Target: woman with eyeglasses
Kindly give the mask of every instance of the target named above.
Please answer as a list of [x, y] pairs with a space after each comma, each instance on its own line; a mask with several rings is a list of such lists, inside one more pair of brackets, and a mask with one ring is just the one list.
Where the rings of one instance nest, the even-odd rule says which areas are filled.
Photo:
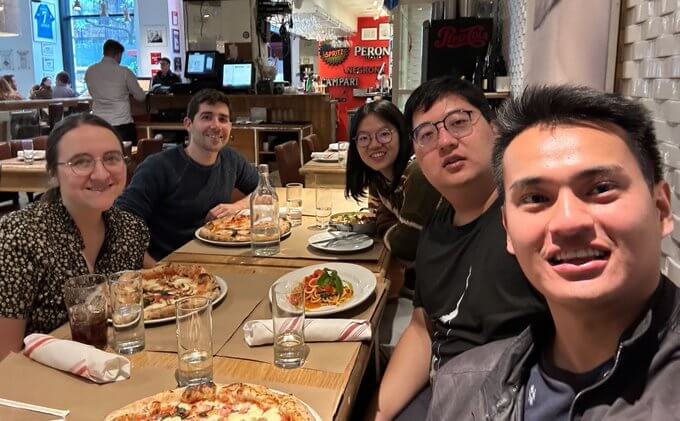
[[[396, 297], [404, 281], [412, 288], [413, 275], [411, 268], [414, 261], [420, 230], [436, 207], [441, 195], [426, 180], [413, 156], [413, 145], [407, 133], [403, 115], [395, 105], [385, 99], [366, 104], [357, 111], [350, 127], [350, 143], [348, 151], [345, 195], [358, 200], [366, 196], [366, 189], [368, 189], [369, 207], [376, 208], [378, 232], [392, 256], [397, 258], [401, 265], [397, 266], [396, 272], [400, 272], [402, 268], [406, 268], [406, 275], [400, 275], [393, 270], [389, 275], [392, 282], [391, 295]], [[397, 338], [392, 338], [389, 342], [396, 342]]]
[[66, 118], [54, 128], [47, 140], [46, 165], [52, 188], [45, 193], [41, 201], [35, 202], [0, 219], [0, 360], [10, 352], [21, 350], [23, 336], [31, 333], [51, 331], [68, 321], [62, 290], [63, 282], [72, 277], [91, 273], [108, 274], [124, 270], [141, 268], [149, 239], [148, 231], [142, 219], [112, 207], [115, 200], [122, 192], [126, 182], [126, 164], [121, 139], [110, 125], [100, 118], [90, 114], [78, 114]]

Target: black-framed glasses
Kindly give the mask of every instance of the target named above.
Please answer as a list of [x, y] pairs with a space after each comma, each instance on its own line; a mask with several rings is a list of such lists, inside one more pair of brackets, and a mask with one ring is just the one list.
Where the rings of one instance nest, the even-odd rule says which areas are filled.
[[367, 147], [370, 143], [372, 138], [375, 138], [378, 143], [382, 145], [389, 144], [392, 140], [392, 129], [385, 128], [378, 131], [373, 134], [366, 132], [358, 132], [355, 138], [357, 145], [363, 147]]
[[67, 162], [58, 162], [57, 165], [64, 165], [70, 167], [74, 174], [81, 176], [89, 175], [95, 170], [97, 160], [101, 162], [105, 169], [109, 171], [118, 171], [125, 167], [128, 161], [128, 158], [124, 156], [122, 152], [114, 151], [105, 153], [101, 158], [95, 158], [86, 154], [79, 155]]
[[420, 147], [426, 149], [432, 149], [437, 145], [438, 133], [438, 125], [442, 124], [448, 133], [453, 137], [460, 138], [467, 136], [472, 133], [472, 128], [479, 119], [480, 113], [475, 111], [467, 110], [454, 110], [445, 115], [440, 121], [432, 122], [426, 122], [421, 124], [414, 129], [411, 134], [412, 140]]

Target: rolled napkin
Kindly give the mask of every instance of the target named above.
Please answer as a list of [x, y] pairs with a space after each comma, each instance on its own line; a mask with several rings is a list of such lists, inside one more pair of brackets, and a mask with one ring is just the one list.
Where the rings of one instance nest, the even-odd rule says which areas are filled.
[[311, 158], [313, 159], [330, 160], [337, 160], [338, 158], [338, 152], [312, 152], [311, 154]]
[[[364, 320], [344, 319], [306, 319], [304, 330], [305, 341], [310, 342], [337, 342], [366, 341], [370, 340], [372, 336], [372, 332], [370, 323]], [[255, 346], [269, 344], [273, 343], [273, 321], [269, 319], [267, 320], [251, 320], [246, 322], [243, 327], [246, 343], [250, 346]]]
[[328, 151], [338, 151], [339, 149], [339, 143], [330, 143], [328, 146]]
[[31, 334], [24, 338], [25, 349], [24, 354], [28, 357], [45, 365], [80, 376], [87, 378], [97, 383], [106, 383], [125, 380], [130, 377], [130, 363], [127, 358], [100, 350], [92, 346], [69, 340], [60, 339], [44, 334]]

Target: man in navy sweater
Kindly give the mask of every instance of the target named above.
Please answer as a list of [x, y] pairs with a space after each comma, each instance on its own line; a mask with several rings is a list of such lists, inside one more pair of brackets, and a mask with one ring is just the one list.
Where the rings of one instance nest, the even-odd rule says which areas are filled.
[[[195, 231], [207, 221], [232, 214], [248, 207], [250, 194], [258, 185], [258, 174], [254, 166], [250, 165], [243, 156], [227, 146], [231, 131], [230, 108], [227, 97], [217, 90], [206, 89], [195, 94], [188, 105], [184, 126], [189, 134], [189, 145], [185, 148], [178, 147], [150, 156], [139, 166], [127, 188], [116, 203], [120, 208], [133, 213], [145, 220], [151, 235], [149, 249], [145, 261], [145, 266], [150, 266], [192, 239]], [[233, 203], [231, 199], [234, 188], [247, 196]]]

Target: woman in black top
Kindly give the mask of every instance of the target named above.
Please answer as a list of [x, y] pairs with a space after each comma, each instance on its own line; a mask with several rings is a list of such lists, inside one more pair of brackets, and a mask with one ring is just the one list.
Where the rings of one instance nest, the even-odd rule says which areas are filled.
[[111, 206], [126, 185], [126, 168], [121, 139], [110, 125], [100, 118], [90, 114], [78, 114], [66, 118], [56, 126], [48, 138], [46, 156], [47, 170], [55, 187], [47, 191], [41, 201], [33, 203], [0, 219], [0, 360], [9, 352], [21, 350], [23, 336], [36, 332], [45, 333], [55, 329], [68, 320], [62, 289], [64, 282], [71, 277], [92, 273], [106, 274], [124, 270], [141, 268], [149, 237], [147, 228], [141, 219]]

